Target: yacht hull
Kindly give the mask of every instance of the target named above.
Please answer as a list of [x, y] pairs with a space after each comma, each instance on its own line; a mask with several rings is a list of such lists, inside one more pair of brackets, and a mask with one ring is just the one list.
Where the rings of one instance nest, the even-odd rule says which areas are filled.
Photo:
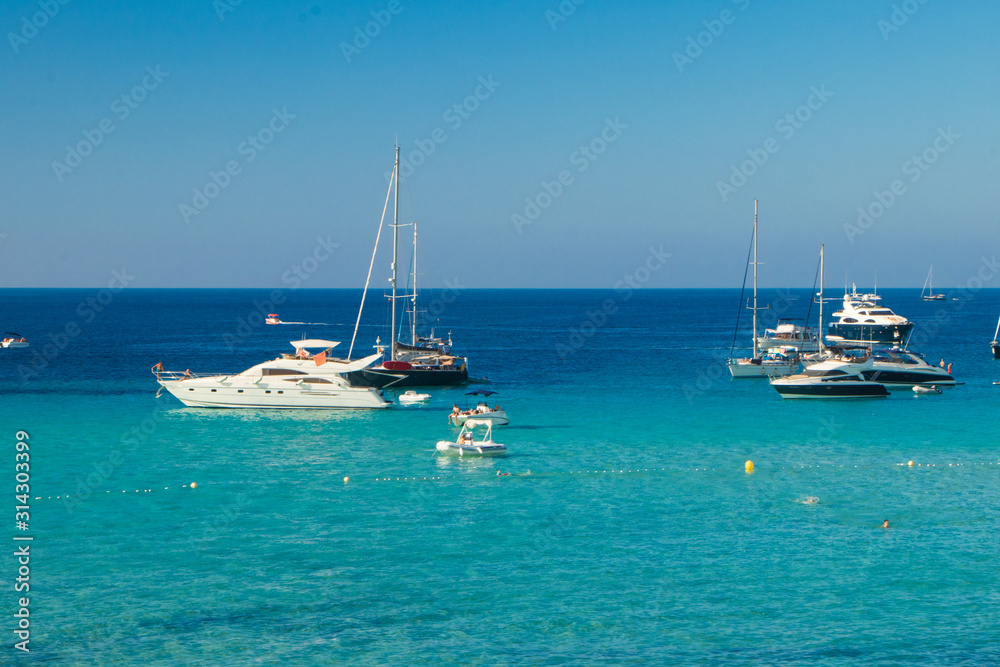
[[864, 344], [873, 343], [902, 344], [907, 338], [913, 327], [913, 323], [875, 325], [867, 324], [847, 324], [839, 322], [829, 324], [828, 337], [838, 337], [845, 343], [860, 343]]
[[859, 398], [883, 398], [888, 396], [888, 392], [884, 385], [873, 382], [832, 382], [789, 384], [772, 383], [772, 385], [783, 399], [810, 399]]
[[861, 373], [865, 379], [883, 384], [912, 386], [917, 385], [952, 385], [956, 384], [954, 377], [948, 374], [942, 369], [940, 373], [897, 370], [893, 369], [889, 370], [880, 369], [876, 363], [874, 370]]
[[454, 442], [442, 441], [437, 443], [436, 448], [438, 452], [448, 455], [453, 455], [461, 457], [472, 456], [482, 457], [505, 456], [507, 451], [504, 445], [496, 443], [478, 443], [470, 445], [460, 445]]
[[748, 361], [734, 360], [729, 362], [728, 366], [731, 374], [734, 379], [768, 378], [777, 377], [782, 377], [790, 375], [794, 372], [799, 363], [763, 363], [755, 364]]
[[195, 380], [174, 382], [161, 382], [164, 388], [188, 407], [228, 408], [309, 409], [381, 409], [392, 405], [373, 389], [343, 387], [339, 388], [316, 390], [282, 386], [281, 388], [262, 386], [225, 386], [217, 382], [214, 386], [194, 384]]
[[494, 426], [509, 425], [509, 420], [504, 410], [494, 411], [487, 412], [479, 412], [468, 415], [461, 415], [455, 418], [452, 423], [459, 426], [464, 425], [469, 419], [484, 421], [488, 421], [492, 422]]
[[345, 375], [350, 383], [357, 387], [409, 387], [452, 386], [462, 384], [468, 380], [468, 372], [465, 368], [443, 369], [421, 369], [417, 368], [401, 370], [390, 370], [382, 368], [367, 368]]

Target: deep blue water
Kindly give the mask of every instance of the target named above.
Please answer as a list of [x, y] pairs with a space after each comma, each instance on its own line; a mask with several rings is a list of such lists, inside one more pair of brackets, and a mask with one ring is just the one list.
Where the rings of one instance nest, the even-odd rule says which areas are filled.
[[[434, 390], [430, 404], [375, 412], [228, 411], [187, 409], [168, 396], [157, 399], [151, 365], [196, 371], [238, 371], [291, 348], [287, 342], [305, 335], [350, 342], [359, 290], [287, 290], [272, 308], [269, 290], [127, 290], [114, 295], [96, 290], [0, 290], [0, 325], [28, 336], [31, 349], [0, 351], [0, 433], [12, 518], [16, 430], [31, 434], [31, 531], [6, 535], [32, 535], [30, 655], [12, 650], [14, 618], [3, 624], [5, 662], [45, 665], [396, 664], [998, 664], [1000, 471], [995, 418], [1000, 372], [988, 349], [1000, 310], [1000, 290], [982, 290], [961, 301], [921, 303], [917, 290], [883, 290], [885, 305], [919, 323], [922, 353], [947, 360], [963, 385], [929, 397], [898, 390], [887, 400], [783, 401], [764, 381], [732, 381], [724, 369], [739, 303], [739, 290], [558, 290], [427, 293], [423, 299], [477, 376], [488, 376], [513, 424], [494, 433], [512, 454], [497, 461], [458, 461], [434, 456], [434, 442], [452, 436], [445, 415], [469, 388]], [[387, 335], [381, 295], [371, 296], [354, 357]], [[809, 289], [762, 295], [782, 316], [806, 317]], [[16, 611], [16, 561], [0, 559], [4, 610]], [[324, 322], [334, 326], [260, 325], [259, 311], [278, 312], [287, 321]]]

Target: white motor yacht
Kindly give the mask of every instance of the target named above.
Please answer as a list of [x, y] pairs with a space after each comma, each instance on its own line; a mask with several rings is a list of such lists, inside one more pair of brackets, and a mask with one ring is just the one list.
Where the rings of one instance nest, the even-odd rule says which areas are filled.
[[859, 294], [856, 289], [856, 285], [852, 285], [852, 291], [844, 295], [842, 309], [833, 313], [833, 317], [840, 318], [836, 321], [829, 324], [828, 339], [831, 343], [896, 344], [905, 344], [908, 336], [914, 325], [904, 317], [897, 315], [890, 309], [882, 305], [881, 297], [874, 293]]
[[871, 359], [857, 363], [838, 360], [830, 360], [818, 363], [806, 368], [803, 373], [770, 380], [771, 386], [785, 399], [818, 398], [868, 398], [888, 396], [888, 391], [883, 384], [865, 379], [863, 372], [871, 369]]
[[[296, 354], [283, 354], [275, 359], [258, 364], [236, 374], [195, 375], [189, 372], [164, 371], [161, 363], [152, 368], [161, 386], [189, 407], [311, 409], [363, 408], [384, 408], [391, 405], [376, 388], [352, 386], [342, 375], [367, 367], [382, 355], [376, 354], [353, 362], [327, 358], [327, 354], [338, 342], [316, 339], [291, 341]], [[320, 350], [315, 354], [309, 353], [310, 348]]]
[[846, 364], [853, 367], [861, 363], [870, 362], [870, 369], [866, 366], [860, 370], [865, 379], [888, 385], [925, 385], [948, 386], [958, 384], [949, 371], [945, 368], [928, 364], [921, 354], [896, 347], [872, 350], [867, 347], [857, 346], [853, 347], [831, 347], [822, 355], [811, 355], [803, 359], [803, 364], [810, 369], [819, 363]]
[[779, 320], [774, 329], [765, 329], [764, 335], [758, 337], [758, 347], [763, 350], [781, 347], [793, 347], [802, 352], [814, 352], [819, 350], [819, 336], [810, 327], [797, 324], [788, 319]]

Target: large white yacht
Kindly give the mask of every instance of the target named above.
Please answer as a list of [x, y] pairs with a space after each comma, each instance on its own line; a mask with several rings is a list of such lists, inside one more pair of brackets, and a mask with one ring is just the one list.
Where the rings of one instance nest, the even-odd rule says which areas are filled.
[[[161, 364], [154, 365], [153, 370], [161, 386], [189, 407], [313, 409], [358, 408], [384, 408], [390, 405], [378, 388], [353, 386], [344, 378], [343, 374], [361, 370], [380, 358], [380, 353], [353, 362], [328, 358], [327, 355], [339, 342], [316, 339], [290, 341], [296, 351], [256, 365], [236, 374], [195, 375], [189, 372], [164, 371]], [[309, 353], [310, 349], [320, 350], [315, 354]]]
[[874, 293], [859, 294], [856, 289], [856, 285], [852, 285], [852, 291], [844, 294], [843, 308], [833, 313], [833, 317], [840, 318], [835, 322], [830, 323], [827, 337], [833, 343], [859, 343], [868, 344], [875, 343], [904, 344], [914, 325], [904, 317], [897, 315], [890, 309], [882, 305], [881, 297]]

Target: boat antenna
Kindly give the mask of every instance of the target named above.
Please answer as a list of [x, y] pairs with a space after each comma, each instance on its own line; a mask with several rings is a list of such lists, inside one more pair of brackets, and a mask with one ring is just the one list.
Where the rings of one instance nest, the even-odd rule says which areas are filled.
[[391, 179], [389, 186], [378, 231], [371, 261], [363, 292], [355, 327], [352, 337], [347, 359], [350, 360], [359, 326], [367, 291], [369, 285], [375, 259], [379, 243], [380, 235], [383, 227], [389, 199], [391, 195], [393, 184]]

